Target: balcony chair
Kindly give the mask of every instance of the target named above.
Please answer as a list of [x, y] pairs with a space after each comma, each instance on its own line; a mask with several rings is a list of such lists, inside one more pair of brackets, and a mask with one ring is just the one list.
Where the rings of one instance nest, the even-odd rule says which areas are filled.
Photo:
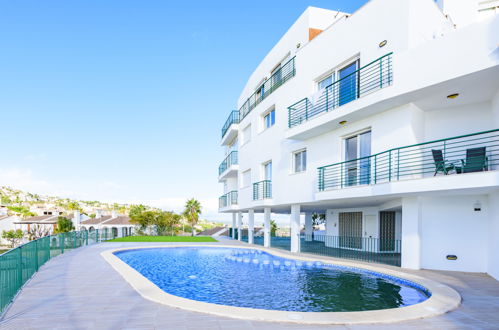
[[486, 147], [479, 147], [475, 148], [471, 148], [466, 150], [466, 160], [461, 160], [463, 173], [467, 173], [484, 171], [488, 171], [488, 158], [486, 155]]
[[461, 173], [461, 168], [456, 166], [452, 163], [444, 159], [443, 155], [442, 150], [438, 149], [432, 149], [432, 153], [434, 161], [435, 167], [435, 171], [434, 176], [435, 176], [440, 172], [444, 173], [446, 176], [450, 171], [454, 170], [457, 173]]

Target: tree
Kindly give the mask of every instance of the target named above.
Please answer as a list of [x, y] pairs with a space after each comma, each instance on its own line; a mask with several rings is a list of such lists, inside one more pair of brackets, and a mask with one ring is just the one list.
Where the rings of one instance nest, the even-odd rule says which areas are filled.
[[68, 201], [68, 202], [65, 207], [67, 210], [78, 211], [82, 212], [82, 208], [80, 206], [78, 202], [74, 201]]
[[10, 205], [12, 202], [10, 198], [8, 198], [10, 197], [4, 194], [0, 194], [0, 204], [3, 205]]
[[312, 216], [312, 222], [314, 227], [316, 227], [325, 222], [326, 218], [325, 214], [313, 213]]
[[135, 217], [136, 217], [146, 210], [146, 206], [145, 206], [141, 204], [139, 205], [131, 205], [128, 213], [129, 217], [133, 219]]
[[181, 216], [173, 212], [165, 211], [159, 211], [154, 221], [154, 225], [156, 230], [156, 235], [166, 235], [169, 231], [173, 235], [176, 230], [176, 225], [180, 223]]
[[35, 224], [30, 226], [30, 228], [26, 233], [28, 237], [29, 240], [33, 240], [41, 238], [50, 235], [50, 229], [45, 226], [39, 224]]
[[16, 230], [7, 230], [9, 231], [3, 230], [2, 233], [2, 238], [3, 238], [10, 242], [12, 248], [14, 248], [20, 241], [23, 238], [24, 234], [22, 230], [18, 229]]
[[270, 223], [270, 228], [271, 236], [276, 236], [276, 232], [278, 227], [276, 222], [273, 220], [271, 220]]
[[75, 229], [75, 228], [72, 221], [69, 219], [65, 217], [59, 216], [57, 221], [57, 225], [55, 231], [55, 233], [62, 233], [69, 232]]
[[8, 206], [7, 209], [11, 211], [16, 215], [22, 217], [23, 219], [31, 216], [35, 216], [36, 214], [30, 211], [27, 207], [21, 206]]
[[139, 213], [134, 213], [131, 217], [131, 222], [139, 225], [141, 232], [144, 232], [148, 227], [152, 227], [157, 235], [165, 235], [169, 232], [174, 234], [176, 227], [176, 225], [180, 223], [181, 216], [173, 212], [165, 211], [153, 210], [148, 211], [144, 211]]
[[141, 231], [145, 230], [150, 226], [154, 224], [156, 215], [154, 211], [142, 211], [136, 210], [136, 211], [129, 214], [132, 223], [139, 225]]
[[195, 234], [195, 226], [198, 222], [199, 220], [199, 216], [201, 213], [201, 205], [199, 201], [193, 198], [187, 200], [183, 214], [183, 215], [192, 227], [192, 236], [196, 235]]

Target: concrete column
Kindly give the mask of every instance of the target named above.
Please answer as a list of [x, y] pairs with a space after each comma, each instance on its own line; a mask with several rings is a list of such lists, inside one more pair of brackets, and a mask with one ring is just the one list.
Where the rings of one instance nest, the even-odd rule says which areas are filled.
[[291, 247], [290, 251], [296, 253], [300, 252], [300, 205], [298, 204], [294, 204], [296, 205], [291, 205], [290, 225], [291, 233]]
[[267, 207], [265, 208], [264, 209], [264, 247], [270, 247], [270, 233], [271, 235], [270, 228], [270, 223], [271, 209]]
[[238, 230], [238, 240], [241, 241], [242, 239], [242, 212], [238, 212], [238, 220], [237, 224]]
[[248, 212], [248, 242], [249, 244], [253, 244], [254, 242], [254, 210], [252, 209], [251, 208]]
[[232, 239], [235, 239], [236, 238], [235, 234], [236, 228], [236, 213], [232, 213]]
[[422, 205], [420, 197], [408, 197], [402, 199], [402, 242], [401, 261], [401, 265], [403, 268], [416, 269], [421, 269], [421, 243], [422, 221]]
[[313, 226], [312, 213], [306, 213], [305, 216], [305, 240], [308, 241], [312, 241], [313, 230]]
[[76, 231], [78, 231], [80, 230], [81, 220], [81, 215], [79, 210], [75, 210], [74, 212], [74, 216], [73, 221], [72, 221]]

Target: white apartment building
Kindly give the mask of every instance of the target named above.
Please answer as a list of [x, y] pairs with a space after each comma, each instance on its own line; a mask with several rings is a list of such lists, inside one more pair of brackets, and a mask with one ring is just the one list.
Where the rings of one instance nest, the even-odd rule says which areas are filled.
[[[406, 268], [485, 272], [499, 279], [499, 117], [499, 1], [453, 0], [372, 0], [352, 14], [310, 7], [298, 19], [265, 57], [249, 78], [237, 102], [237, 110], [231, 112], [222, 130], [221, 144], [225, 150], [225, 157], [219, 169], [219, 180], [224, 186], [224, 194], [220, 198], [220, 212], [233, 213], [233, 225], [241, 234], [243, 213], [249, 228], [247, 241], [254, 244], [253, 230], [255, 213], [263, 213], [265, 224], [263, 245], [271, 246], [270, 225], [271, 213], [289, 214], [291, 231], [289, 247], [293, 252], [317, 252], [339, 256], [364, 256], [366, 260], [384, 262]], [[313, 213], [325, 214], [326, 235], [314, 235], [312, 225]], [[301, 218], [305, 219], [305, 236], [300, 238]]]

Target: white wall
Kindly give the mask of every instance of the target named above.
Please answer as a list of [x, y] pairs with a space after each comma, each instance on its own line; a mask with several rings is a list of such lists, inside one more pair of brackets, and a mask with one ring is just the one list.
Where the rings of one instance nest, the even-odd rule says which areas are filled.
[[488, 197], [489, 214], [488, 239], [488, 245], [487, 262], [487, 273], [494, 277], [499, 281], [499, 192], [495, 192], [490, 194]]
[[[460, 271], [487, 272], [487, 242], [489, 234], [489, 218], [488, 199], [486, 195], [459, 196], [450, 196], [426, 197], [422, 198], [421, 264], [421, 268]], [[480, 212], [474, 211], [474, 205], [478, 201], [482, 207]], [[454, 261], [445, 259], [447, 255], [455, 255], [459, 258]], [[403, 214], [403, 225], [405, 218], [405, 214]]]

